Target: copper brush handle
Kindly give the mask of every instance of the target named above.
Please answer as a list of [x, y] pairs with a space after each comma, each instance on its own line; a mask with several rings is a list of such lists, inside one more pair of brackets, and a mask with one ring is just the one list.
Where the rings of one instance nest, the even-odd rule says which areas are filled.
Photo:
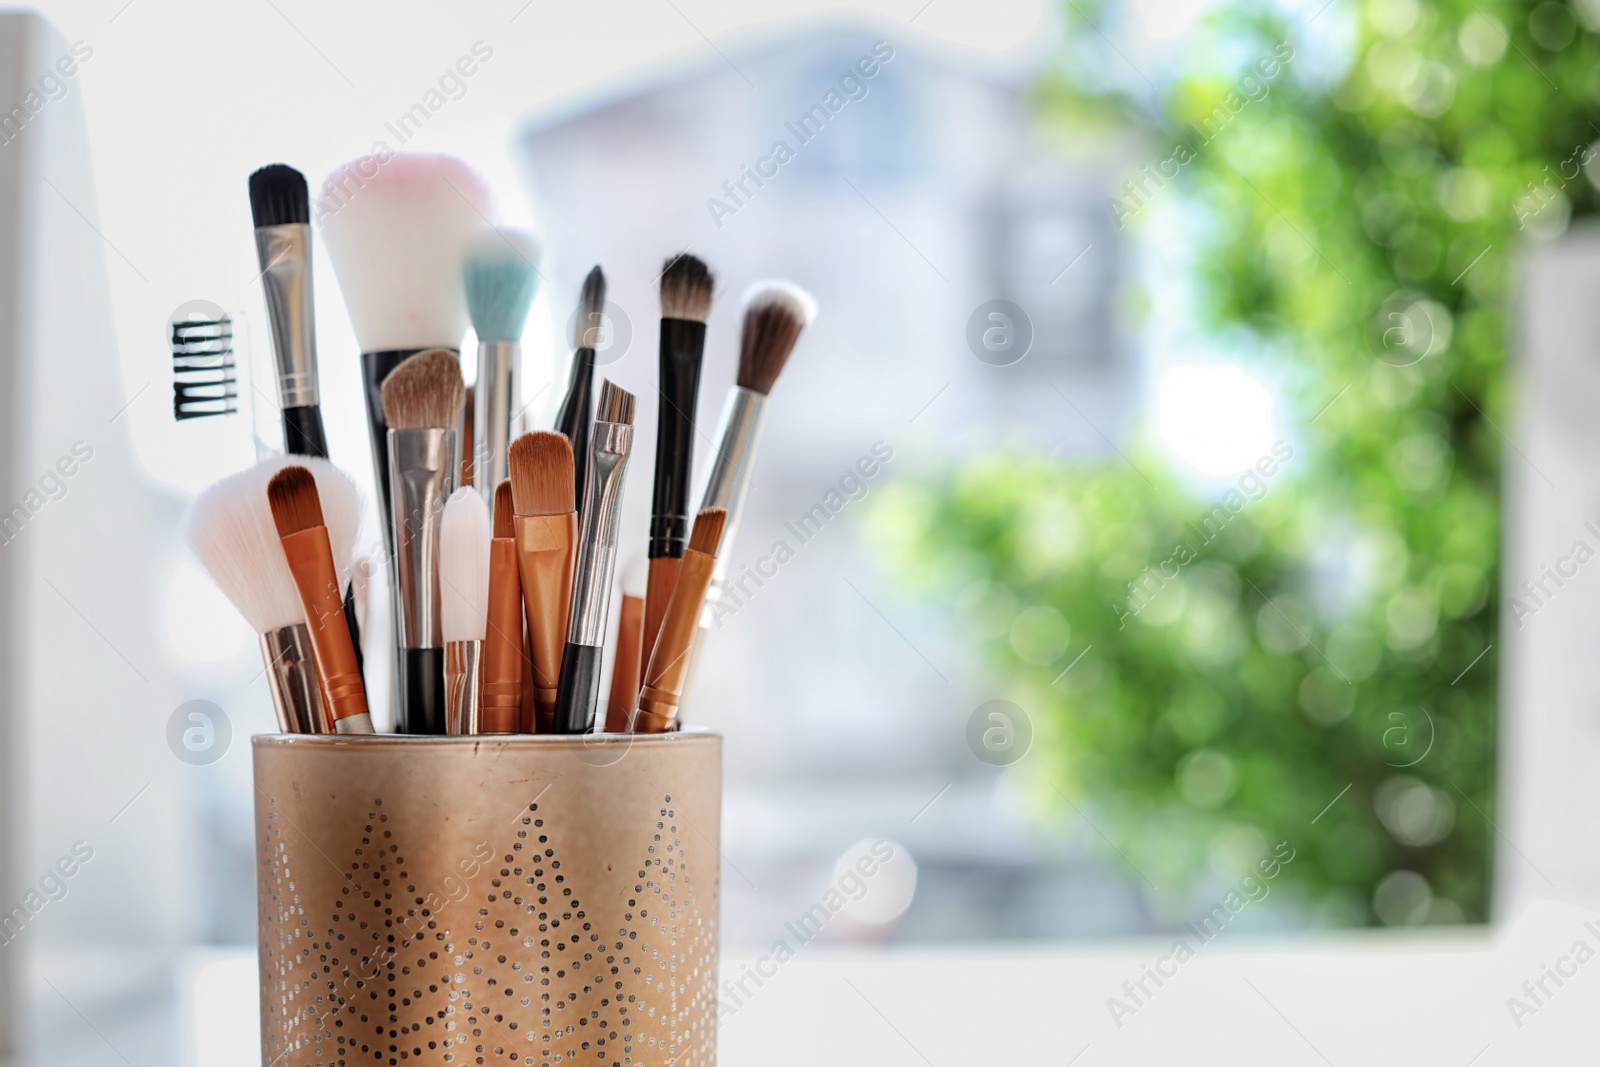
[[676, 728], [678, 706], [688, 674], [690, 652], [696, 633], [699, 615], [715, 565], [714, 556], [689, 548], [680, 560], [677, 579], [648, 666], [632, 728], [634, 732], [666, 732]]
[[648, 559], [648, 574], [643, 616], [643, 625], [639, 650], [639, 674], [644, 677], [676, 584], [681, 557], [662, 556]]
[[577, 512], [556, 515], [515, 517], [516, 544], [532, 655], [535, 707], [540, 724], [553, 720], [564, 649], [568, 634], [578, 533]]
[[644, 602], [642, 598], [624, 595], [621, 601], [616, 642], [616, 652], [605, 726], [606, 732], [626, 732], [639, 691], [641, 670], [641, 654]]
[[301, 599], [320, 678], [336, 733], [372, 733], [362, 677], [346, 623], [343, 599], [325, 526], [312, 526], [279, 539]]
[[481, 672], [479, 734], [519, 733], [523, 682], [523, 620], [522, 591], [515, 540], [511, 538], [494, 538], [490, 547], [489, 595]]

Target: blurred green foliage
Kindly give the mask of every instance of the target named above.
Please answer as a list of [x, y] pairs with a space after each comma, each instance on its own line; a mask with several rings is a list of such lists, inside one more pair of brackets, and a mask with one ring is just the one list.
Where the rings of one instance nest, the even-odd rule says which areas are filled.
[[[1064, 131], [1140, 130], [1135, 159], [1155, 165], [1186, 145], [1193, 156], [1171, 180], [1117, 190], [1134, 241], [1149, 221], [1143, 205], [1168, 198], [1198, 223], [1197, 278], [1206, 330], [1275, 364], [1294, 404], [1296, 454], [1205, 544], [1195, 528], [1215, 502], [1191, 495], [1146, 443], [1105, 465], [1007, 453], [901, 483], [882, 493], [869, 530], [906, 582], [951, 604], [1041, 734], [1030, 768], [1094, 816], [1159, 914], [1177, 918], [1208, 885], [1230, 881], [1270, 842], [1289, 841], [1298, 852], [1284, 879], [1308, 925], [1483, 921], [1490, 909], [1496, 739], [1499, 501], [1510, 289], [1518, 246], [1555, 234], [1595, 207], [1595, 187], [1585, 172], [1600, 81], [1600, 2], [1337, 0], [1321, 13], [1225, 7], [1186, 36], [1159, 74], [1137, 70], [1099, 35], [1132, 10], [1068, 4], [1068, 57], [1037, 91], [1043, 118]], [[1294, 55], [1261, 95], [1217, 121], [1247, 69], [1287, 41]]]

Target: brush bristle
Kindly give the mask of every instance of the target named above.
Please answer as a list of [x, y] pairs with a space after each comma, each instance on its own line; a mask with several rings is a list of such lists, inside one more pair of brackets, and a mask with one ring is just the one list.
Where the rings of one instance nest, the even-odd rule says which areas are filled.
[[596, 264], [585, 278], [580, 295], [578, 314], [574, 324], [573, 348], [596, 348], [602, 326], [606, 292], [606, 281], [602, 269]]
[[622, 595], [642, 600], [646, 597], [648, 588], [648, 559], [646, 551], [635, 549], [625, 559], [621, 565], [619, 583]]
[[323, 184], [316, 215], [362, 352], [458, 347], [465, 330], [468, 315], [460, 277], [468, 240], [492, 216], [489, 192], [481, 178], [462, 162], [450, 156], [399, 153], [387, 157], [363, 157], [336, 170]]
[[630, 425], [634, 422], [635, 395], [623, 389], [608, 380], [603, 380], [596, 411], [596, 421]]
[[384, 380], [381, 389], [382, 405], [386, 421], [391, 429], [451, 428], [455, 426], [463, 408], [465, 390], [458, 354], [446, 349], [435, 349], [419, 353], [405, 360]]
[[693, 525], [688, 544], [689, 549], [713, 556], [718, 552], [727, 515], [726, 510], [721, 508], [707, 508], [698, 513]]
[[286, 537], [304, 530], [323, 525], [323, 515], [314, 475], [304, 466], [292, 465], [284, 468], [273, 476], [267, 487], [267, 499], [280, 537]]
[[466, 298], [473, 327], [480, 341], [515, 342], [520, 340], [537, 285], [537, 265], [540, 255], [539, 246], [531, 234], [518, 230], [496, 228], [479, 232], [469, 243], [464, 271]]
[[571, 443], [563, 434], [551, 432], [537, 432], [523, 435], [512, 444], [509, 451], [510, 480], [516, 514], [525, 516], [565, 514], [575, 510], [574, 483], [574, 457]]
[[501, 480], [495, 491], [493, 507], [493, 536], [497, 539], [515, 537], [514, 519], [515, 513], [512, 485], [509, 478]]
[[816, 315], [816, 302], [808, 292], [788, 282], [763, 282], [751, 287], [746, 296], [737, 381], [739, 386], [765, 395], [769, 393], [783, 370], [803, 329]]
[[441, 630], [444, 642], [483, 640], [485, 636], [489, 577], [490, 519], [486, 504], [476, 489], [461, 487], [446, 500], [440, 519], [440, 563]]
[[260, 168], [249, 176], [248, 184], [254, 226], [258, 228], [288, 224], [307, 224], [310, 220], [308, 187], [304, 175], [294, 168], [284, 164], [273, 164]]
[[203, 568], [256, 633], [265, 633], [304, 621], [304, 614], [267, 500], [266, 485], [284, 464], [274, 458], [216, 483], [197, 496], [191, 508], [185, 529], [188, 543]]
[[714, 279], [707, 265], [696, 257], [683, 253], [666, 260], [659, 285], [662, 317], [704, 322], [708, 319], [714, 286]]

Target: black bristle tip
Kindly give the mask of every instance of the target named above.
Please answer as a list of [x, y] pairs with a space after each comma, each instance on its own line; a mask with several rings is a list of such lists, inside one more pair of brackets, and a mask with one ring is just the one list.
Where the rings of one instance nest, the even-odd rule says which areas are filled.
[[708, 266], [700, 259], [687, 253], [681, 253], [667, 259], [663, 267], [660, 283], [660, 297], [664, 316], [704, 322], [709, 312], [714, 285], [714, 278]]
[[602, 326], [606, 292], [606, 281], [602, 269], [597, 265], [587, 275], [581, 288], [578, 315], [575, 321], [573, 348], [594, 348]]
[[263, 167], [251, 174], [248, 185], [255, 228], [289, 224], [306, 224], [310, 221], [308, 187], [304, 175], [293, 167], [279, 163]]

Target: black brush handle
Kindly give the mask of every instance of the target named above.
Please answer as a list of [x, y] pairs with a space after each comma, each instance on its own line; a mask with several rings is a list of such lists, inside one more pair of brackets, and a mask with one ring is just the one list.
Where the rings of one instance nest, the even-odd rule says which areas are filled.
[[361, 360], [365, 395], [373, 457], [375, 478], [380, 498], [380, 522], [389, 554], [392, 558], [395, 548], [391, 517], [392, 513], [387, 440], [388, 425], [382, 408], [381, 387], [385, 379], [403, 362], [424, 349], [406, 349], [363, 353]]
[[663, 317], [660, 324], [660, 355], [658, 425], [653, 501], [648, 554], [650, 558], [682, 557], [688, 536], [689, 484], [693, 450], [694, 422], [706, 329], [706, 323]]
[[567, 437], [573, 448], [574, 458], [575, 500], [582, 506], [593, 405], [593, 376], [596, 350], [583, 346], [574, 352], [567, 393], [556, 418], [555, 429]]
[[603, 646], [583, 645], [569, 642], [564, 649], [555, 708], [552, 732], [558, 734], [584, 734], [592, 731], [598, 702]]
[[286, 452], [291, 455], [302, 455], [327, 459], [329, 455], [320, 408], [313, 405], [282, 408], [282, 420]]
[[444, 673], [445, 651], [438, 648], [406, 648], [402, 660], [402, 702], [399, 712], [397, 728], [401, 734], [445, 735], [446, 687]]

